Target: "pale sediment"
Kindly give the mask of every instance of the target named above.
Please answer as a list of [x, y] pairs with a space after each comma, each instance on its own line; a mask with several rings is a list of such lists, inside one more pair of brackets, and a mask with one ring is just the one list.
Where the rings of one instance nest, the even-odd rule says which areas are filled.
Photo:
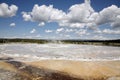
[[[3, 60], [4, 61], [0, 61], [0, 80], [33, 80], [120, 80], [120, 61], [78, 61], [60, 60], [45, 60], [30, 62], [19, 62], [15, 61]], [[8, 78], [10, 79], [7, 79]]]
[[42, 60], [44, 61], [31, 62], [27, 63], [30, 65], [35, 66], [39, 68], [44, 68], [57, 71], [68, 73], [69, 75], [79, 77], [83, 79], [84, 80], [102, 80], [106, 79], [105, 80], [112, 77], [120, 77], [120, 61], [77, 61], [61, 60]]

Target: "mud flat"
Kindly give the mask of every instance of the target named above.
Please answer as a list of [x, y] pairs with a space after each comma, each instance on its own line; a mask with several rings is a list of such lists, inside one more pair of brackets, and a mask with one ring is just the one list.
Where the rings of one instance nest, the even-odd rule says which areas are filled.
[[72, 76], [83, 79], [84, 80], [120, 80], [120, 61], [78, 61], [62, 60], [42, 60], [44, 61], [32, 62], [28, 62], [27, 64], [40, 68], [43, 68], [52, 70], [60, 72], [63, 72], [69, 74], [71, 76]]
[[4, 59], [0, 61], [0, 80], [120, 80], [120, 61], [80, 61], [62, 60], [45, 60], [30, 62], [21, 62], [9, 60], [4, 60]]

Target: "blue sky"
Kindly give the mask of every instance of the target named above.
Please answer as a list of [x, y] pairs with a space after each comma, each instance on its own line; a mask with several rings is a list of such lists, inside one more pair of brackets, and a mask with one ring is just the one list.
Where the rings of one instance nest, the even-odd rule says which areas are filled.
[[89, 0], [41, 0], [0, 0], [0, 38], [28, 38], [47, 39], [120, 39], [120, 1], [118, 0], [91, 0], [89, 3]]

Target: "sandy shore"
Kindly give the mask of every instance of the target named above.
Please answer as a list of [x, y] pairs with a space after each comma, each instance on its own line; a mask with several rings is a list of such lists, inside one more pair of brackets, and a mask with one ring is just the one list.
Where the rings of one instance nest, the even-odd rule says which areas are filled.
[[[14, 72], [15, 79], [13, 80], [116, 80], [120, 80], [120, 61], [79, 61], [61, 60], [40, 60], [42, 61], [26, 62], [8, 61], [0, 61], [0, 71], [2, 71], [2, 74], [0, 74], [0, 80], [5, 80], [5, 79], [1, 79], [1, 76], [4, 78], [2, 75], [6, 75], [6, 72], [2, 70], [6, 70], [9, 71]], [[18, 74], [20, 78], [21, 79], [18, 79]], [[17, 75], [17, 79], [16, 79], [16, 75]], [[10, 79], [8, 80], [12, 80], [14, 79]], [[12, 76], [13, 78], [13, 75]]]

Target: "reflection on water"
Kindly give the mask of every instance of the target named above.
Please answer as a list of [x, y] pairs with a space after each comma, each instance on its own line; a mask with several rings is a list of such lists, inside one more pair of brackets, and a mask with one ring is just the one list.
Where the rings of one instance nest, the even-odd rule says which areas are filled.
[[8, 44], [0, 45], [0, 56], [4, 56], [13, 57], [18, 60], [31, 60], [48, 59], [69, 59], [74, 60], [72, 59], [77, 60], [105, 60], [105, 59], [108, 60], [116, 59], [116, 60], [120, 58], [120, 47], [101, 46], [87, 45], [68, 44], [60, 44], [54, 43], [56, 44], [50, 43], [48, 44]]

